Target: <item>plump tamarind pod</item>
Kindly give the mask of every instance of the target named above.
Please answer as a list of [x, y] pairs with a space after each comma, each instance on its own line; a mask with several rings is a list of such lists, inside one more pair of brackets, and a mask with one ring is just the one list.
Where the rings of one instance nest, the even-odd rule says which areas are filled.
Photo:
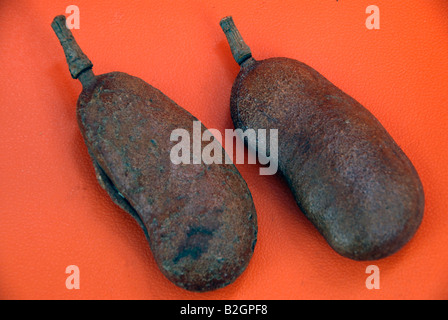
[[246, 268], [252, 256], [257, 236], [257, 216], [250, 192], [244, 180], [234, 165], [224, 164], [173, 164], [170, 159], [170, 150], [176, 142], [170, 142], [170, 136], [174, 129], [185, 129], [191, 134], [193, 123], [197, 119], [158, 90], [140, 79], [121, 72], [113, 72], [96, 76], [92, 72], [92, 64], [78, 46], [71, 32], [66, 28], [64, 16], [57, 16], [51, 25], [63, 47], [72, 77], [81, 81], [83, 88], [77, 103], [77, 115], [78, 123], [94, 165], [98, 181], [116, 203], [135, 218], [145, 233], [151, 250], [160, 270], [171, 282], [187, 290], [203, 292], [220, 288], [232, 283]]
[[[334, 250], [343, 256], [356, 260], [375, 260], [393, 254], [411, 239], [421, 223], [424, 209], [424, 196], [422, 184], [412, 163], [376, 118], [363, 106], [334, 85], [315, 70], [302, 62], [287, 58], [274, 58], [258, 61], [253, 58], [250, 50], [243, 40], [231, 17], [225, 17], [220, 23], [230, 45], [232, 54], [241, 68], [232, 88], [230, 104], [232, 120], [236, 128], [247, 129], [278, 129], [278, 169], [288, 184], [301, 210], [315, 226]], [[251, 145], [247, 146], [254, 149], [257, 145]]]

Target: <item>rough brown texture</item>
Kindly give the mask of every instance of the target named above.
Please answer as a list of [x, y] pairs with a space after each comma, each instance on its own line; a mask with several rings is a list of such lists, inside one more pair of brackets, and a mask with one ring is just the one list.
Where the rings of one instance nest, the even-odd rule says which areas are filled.
[[[170, 159], [170, 150], [179, 141], [170, 141], [171, 132], [175, 129], [182, 128], [192, 133], [193, 122], [198, 120], [158, 90], [140, 79], [121, 72], [115, 72], [94, 76], [90, 68], [78, 75], [84, 86], [78, 100], [77, 114], [79, 126], [93, 161], [99, 183], [109, 194], [113, 201], [135, 218], [144, 231], [155, 259], [162, 273], [176, 285], [191, 291], [206, 291], [220, 288], [233, 282], [246, 268], [253, 253], [257, 237], [257, 216], [249, 189], [234, 165], [222, 164], [173, 164]], [[59, 25], [66, 19], [56, 18], [54, 23]]]
[[241, 70], [234, 83], [231, 94], [231, 114], [235, 127], [243, 129], [278, 129], [279, 170], [288, 183], [301, 210], [316, 227], [335, 251], [342, 255], [355, 260], [373, 260], [385, 257], [397, 251], [414, 235], [422, 220], [424, 208], [424, 195], [421, 182], [411, 162], [375, 117], [365, 108], [310, 67], [296, 60], [285, 58], [274, 58], [258, 61], [250, 57], [241, 63]]

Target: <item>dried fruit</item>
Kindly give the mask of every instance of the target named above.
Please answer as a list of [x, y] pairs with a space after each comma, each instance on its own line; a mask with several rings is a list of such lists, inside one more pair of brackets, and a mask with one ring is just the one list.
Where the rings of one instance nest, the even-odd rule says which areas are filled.
[[389, 134], [371, 113], [351, 97], [343, 92], [312, 68], [296, 60], [285, 58], [274, 58], [258, 61], [253, 58], [250, 49], [244, 42], [231, 17], [225, 17], [220, 24], [227, 37], [233, 56], [241, 68], [232, 88], [230, 105], [233, 122], [236, 128], [247, 129], [278, 129], [278, 160], [279, 170], [286, 180], [301, 210], [316, 227], [335, 251], [344, 256], [357, 260], [373, 260], [385, 257], [397, 251], [414, 235], [422, 220], [424, 208], [424, 196], [422, 184], [413, 165]]
[[121, 72], [113, 72], [97, 76], [92, 73], [92, 64], [82, 52], [70, 31], [66, 28], [64, 15], [54, 18], [52, 26], [63, 47], [72, 77], [81, 81], [83, 88], [78, 100], [77, 109], [78, 123], [94, 165], [98, 181], [116, 203], [136, 219], [146, 234], [151, 250], [162, 273], [176, 285], [191, 291], [205, 291], [220, 288], [231, 283], [245, 270], [253, 253], [257, 231], [257, 216], [249, 189], [234, 165], [221, 164], [173, 164], [170, 160], [170, 151], [175, 142], [170, 141], [171, 131], [181, 128], [191, 132], [193, 123], [197, 119], [158, 90], [140, 79]]

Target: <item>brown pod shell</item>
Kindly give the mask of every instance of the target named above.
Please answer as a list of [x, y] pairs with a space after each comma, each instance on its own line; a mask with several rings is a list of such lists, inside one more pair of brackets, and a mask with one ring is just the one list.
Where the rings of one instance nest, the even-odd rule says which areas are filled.
[[[247, 56], [244, 60], [239, 62], [241, 69], [232, 87], [230, 106], [234, 126], [241, 129], [278, 129], [278, 162], [279, 170], [286, 180], [301, 210], [316, 227], [333, 249], [341, 255], [356, 260], [373, 260], [383, 258], [397, 251], [412, 238], [421, 223], [424, 209], [424, 194], [422, 184], [412, 163], [376, 118], [362, 105], [334, 85], [314, 69], [299, 61], [287, 58], [273, 58], [257, 61], [250, 55], [238, 52], [239, 48], [246, 50], [231, 17], [221, 20], [221, 25], [228, 38], [233, 53], [235, 57]], [[251, 150], [257, 146], [248, 141]]]
[[[145, 233], [155, 260], [163, 274], [176, 285], [191, 291], [208, 291], [223, 287], [233, 282], [246, 268], [252, 256], [257, 238], [257, 216], [250, 192], [244, 180], [234, 165], [230, 164], [173, 164], [170, 158], [171, 148], [179, 142], [170, 140], [174, 129], [185, 129], [193, 138], [192, 127], [197, 119], [158, 90], [140, 79], [121, 72], [113, 72], [97, 76], [92, 74], [91, 65], [77, 75], [83, 84], [83, 89], [78, 99], [77, 110], [78, 123], [94, 165], [99, 183], [108, 193], [113, 201], [135, 218]], [[74, 40], [64, 41], [72, 34], [62, 26], [66, 19], [61, 16], [54, 19], [53, 26], [64, 48], [68, 43], [73, 52]], [[79, 63], [80, 59], [70, 59]], [[201, 124], [202, 131], [207, 129]], [[207, 143], [202, 142], [202, 149]]]

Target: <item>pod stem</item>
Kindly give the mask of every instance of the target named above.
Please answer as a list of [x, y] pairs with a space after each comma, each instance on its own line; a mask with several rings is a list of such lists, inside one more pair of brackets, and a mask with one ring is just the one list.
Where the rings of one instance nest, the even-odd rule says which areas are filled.
[[230, 16], [224, 18], [220, 21], [220, 25], [226, 36], [233, 56], [236, 62], [241, 66], [243, 62], [252, 57], [251, 51], [248, 45], [244, 41], [241, 35], [235, 25], [232, 17]]
[[63, 48], [69, 68], [71, 75], [73, 79], [79, 79], [84, 87], [86, 87], [94, 81], [94, 75], [92, 71], [93, 64], [83, 52], [77, 43], [71, 31], [67, 28], [65, 16], [61, 15], [56, 17], [55, 17], [51, 25]]

